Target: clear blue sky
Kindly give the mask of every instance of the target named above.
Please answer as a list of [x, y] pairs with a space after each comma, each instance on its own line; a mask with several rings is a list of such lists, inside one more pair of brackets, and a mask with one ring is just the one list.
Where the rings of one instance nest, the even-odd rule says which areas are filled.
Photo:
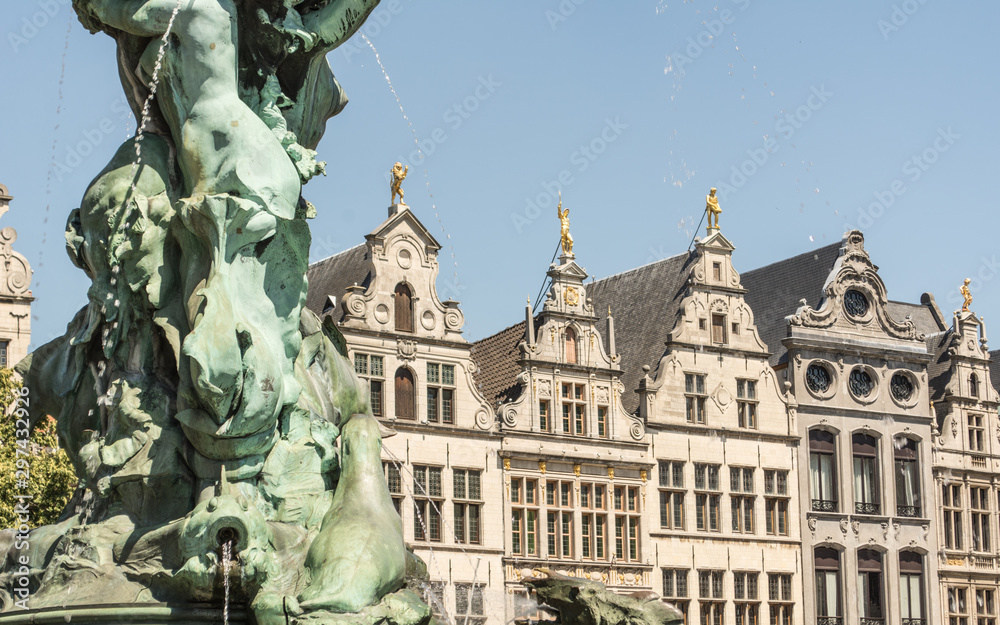
[[[329, 57], [352, 102], [330, 125], [320, 149], [330, 174], [307, 185], [305, 194], [320, 210], [313, 224], [315, 261], [357, 244], [385, 218], [389, 195], [385, 173], [396, 159], [411, 162], [405, 199], [442, 243], [440, 291], [463, 302], [468, 339], [481, 338], [522, 319], [525, 297], [535, 297], [559, 237], [552, 194], [560, 187], [571, 217], [578, 261], [599, 278], [686, 250], [710, 187], [723, 183], [721, 229], [736, 244], [736, 267], [744, 271], [839, 240], [847, 226], [863, 226], [868, 247], [894, 299], [915, 302], [925, 290], [934, 293], [947, 316], [960, 302], [956, 292], [964, 277], [974, 278], [975, 310], [989, 321], [1000, 309], [1000, 254], [993, 238], [999, 227], [993, 181], [1000, 137], [995, 39], [1000, 3], [979, 0], [955, 3], [934, 0], [826, 2], [537, 0], [510, 2], [423, 2], [383, 2], [366, 27], [427, 156], [413, 160], [414, 138], [370, 50], [359, 37]], [[124, 115], [111, 39], [90, 35], [77, 23], [67, 0], [21, 0], [4, 3], [0, 45], [3, 79], [0, 179], [16, 198], [3, 222], [18, 229], [16, 245], [35, 267], [34, 345], [58, 336], [85, 299], [87, 280], [65, 257], [62, 233], [67, 213], [78, 205], [86, 186], [135, 127]], [[65, 81], [57, 98], [65, 47]]]

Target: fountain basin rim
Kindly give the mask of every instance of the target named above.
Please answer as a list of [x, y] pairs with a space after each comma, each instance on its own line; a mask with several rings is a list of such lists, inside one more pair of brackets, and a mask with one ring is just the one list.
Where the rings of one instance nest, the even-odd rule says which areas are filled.
[[[55, 607], [26, 610], [16, 610], [0, 613], [0, 625], [27, 625], [31, 624], [44, 625], [65, 625], [69, 623], [84, 623], [96, 625], [115, 624], [157, 625], [166, 624], [175, 624], [190, 625], [221, 622], [223, 608], [212, 604], [195, 604], [181, 605], [161, 603], [128, 603], [124, 604], [99, 604], [65, 607]], [[230, 623], [239, 624], [248, 622], [246, 607], [242, 605], [230, 606]]]

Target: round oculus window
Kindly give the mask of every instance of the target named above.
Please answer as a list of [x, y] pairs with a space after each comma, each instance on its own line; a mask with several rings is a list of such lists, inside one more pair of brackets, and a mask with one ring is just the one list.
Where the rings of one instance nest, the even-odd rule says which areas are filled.
[[914, 386], [912, 380], [908, 375], [901, 373], [895, 373], [891, 379], [890, 383], [891, 393], [896, 400], [903, 402], [907, 401], [912, 397], [914, 390]]
[[848, 383], [852, 394], [858, 397], [866, 397], [870, 395], [874, 389], [874, 382], [870, 374], [862, 368], [855, 368], [850, 374]]
[[807, 368], [806, 375], [806, 381], [809, 388], [815, 392], [820, 393], [824, 393], [830, 388], [831, 382], [831, 374], [827, 368], [818, 364], [812, 364]]
[[867, 297], [859, 291], [855, 290], [849, 290], [845, 293], [844, 300], [844, 306], [847, 313], [853, 317], [863, 317], [868, 313], [869, 306]]

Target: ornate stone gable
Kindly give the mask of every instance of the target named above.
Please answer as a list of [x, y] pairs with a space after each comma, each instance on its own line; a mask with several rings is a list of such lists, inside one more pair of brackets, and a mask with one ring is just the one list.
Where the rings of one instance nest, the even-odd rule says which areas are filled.
[[687, 281], [687, 290], [679, 305], [680, 312], [667, 344], [687, 345], [740, 351], [768, 356], [768, 347], [761, 339], [757, 330], [753, 312], [744, 299], [745, 290], [740, 283], [739, 274], [732, 265], [732, 253], [735, 249], [734, 245], [714, 228], [706, 239], [697, 242]]
[[847, 232], [844, 238], [840, 257], [836, 263], [824, 288], [824, 297], [817, 311], [804, 303], [789, 320], [790, 325], [808, 329], [831, 330], [858, 335], [862, 338], [884, 338], [922, 342], [924, 338], [910, 318], [899, 321], [892, 318], [888, 309], [887, 289], [864, 247], [864, 236], [859, 230]]
[[[28, 262], [22, 254], [14, 251], [12, 247], [17, 238], [17, 233], [13, 228], [8, 226], [0, 230], [0, 284], [0, 297], [31, 298], [29, 288], [32, 271]], [[4, 185], [0, 185], [0, 218], [9, 211], [9, 203], [12, 198]]]
[[389, 208], [389, 218], [366, 237], [369, 271], [372, 277], [367, 287], [353, 286], [348, 288], [342, 302], [344, 313], [343, 326], [350, 328], [364, 328], [375, 331], [402, 334], [417, 334], [423, 337], [464, 343], [461, 333], [464, 317], [458, 303], [450, 300], [441, 302], [436, 291], [436, 280], [439, 269], [437, 254], [441, 246], [405, 204], [397, 204]]

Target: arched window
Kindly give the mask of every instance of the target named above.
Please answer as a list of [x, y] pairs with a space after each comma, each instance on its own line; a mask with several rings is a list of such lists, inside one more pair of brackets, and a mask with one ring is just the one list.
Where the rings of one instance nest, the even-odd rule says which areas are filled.
[[577, 364], [577, 336], [575, 330], [571, 327], [566, 329], [565, 334], [565, 359], [567, 363], [573, 364]]
[[878, 462], [877, 457], [878, 441], [874, 437], [859, 433], [852, 436], [855, 509], [855, 514], [881, 514], [879, 484]]
[[920, 517], [921, 511], [920, 477], [916, 441], [907, 437], [899, 436], [894, 439], [895, 480], [896, 484], [897, 515], [903, 517]]
[[979, 385], [978, 376], [974, 373], [972, 373], [969, 378], [970, 396], [979, 398]]
[[816, 574], [816, 605], [818, 622], [841, 622], [842, 613], [840, 552], [834, 549], [825, 547], [817, 547], [814, 551], [814, 567]]
[[398, 419], [414, 419], [416, 413], [415, 408], [415, 386], [413, 376], [409, 369], [402, 367], [396, 371], [395, 378], [395, 414]]
[[394, 295], [395, 307], [395, 330], [398, 332], [413, 332], [413, 317], [412, 294], [410, 289], [405, 283], [400, 283], [395, 288]]
[[884, 617], [884, 598], [883, 577], [882, 554], [874, 550], [862, 549], [857, 552], [858, 568], [858, 602], [861, 622], [881, 622]]
[[810, 466], [812, 510], [822, 512], [838, 512], [838, 502], [835, 451], [835, 434], [822, 430], [812, 430], [809, 434]]
[[903, 622], [917, 623], [925, 621], [924, 610], [923, 556], [917, 552], [905, 551], [899, 553], [900, 585], [901, 614]]

